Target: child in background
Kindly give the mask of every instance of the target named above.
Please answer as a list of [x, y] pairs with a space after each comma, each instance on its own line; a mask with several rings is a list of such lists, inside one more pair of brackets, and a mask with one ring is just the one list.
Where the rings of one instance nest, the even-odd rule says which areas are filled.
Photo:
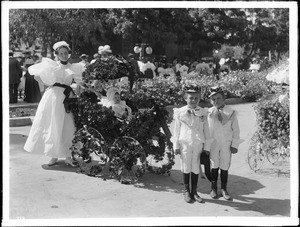
[[120, 99], [120, 93], [119, 89], [115, 87], [112, 87], [107, 90], [107, 98], [108, 102], [105, 104], [104, 104], [105, 106], [112, 107], [112, 109], [115, 113], [115, 116], [121, 119], [127, 119], [129, 120], [132, 116], [132, 111], [130, 107], [126, 105], [126, 102]]
[[[200, 162], [200, 156], [203, 148], [205, 152], [209, 152], [210, 142], [210, 135], [208, 126], [207, 121], [207, 111], [204, 109], [198, 106], [200, 99], [200, 91], [195, 86], [185, 90], [185, 98], [187, 105], [183, 107], [174, 109], [174, 117], [175, 121], [174, 132], [174, 148], [175, 154], [180, 154], [181, 162], [181, 170], [183, 174], [183, 178], [185, 189], [184, 199], [187, 203], [191, 203], [194, 199], [198, 202], [202, 202], [202, 198], [197, 194], [197, 186], [199, 173], [201, 173]], [[191, 178], [191, 186], [192, 186], [190, 191], [190, 176]]]
[[230, 200], [231, 198], [227, 191], [228, 171], [231, 161], [231, 154], [237, 153], [238, 145], [244, 140], [240, 140], [240, 133], [239, 126], [236, 114], [236, 111], [225, 105], [225, 96], [223, 92], [220, 87], [212, 87], [210, 93], [211, 104], [214, 106], [208, 110], [208, 121], [209, 127], [213, 141], [212, 141], [210, 153], [211, 169], [211, 191], [210, 196], [213, 198], [217, 198], [217, 183], [220, 167], [221, 173], [220, 172], [221, 180], [221, 194], [226, 200]]

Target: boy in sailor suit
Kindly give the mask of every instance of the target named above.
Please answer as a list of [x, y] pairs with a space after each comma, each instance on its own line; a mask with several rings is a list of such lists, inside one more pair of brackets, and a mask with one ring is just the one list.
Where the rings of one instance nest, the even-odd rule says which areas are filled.
[[[200, 99], [200, 91], [194, 88], [191, 89], [187, 89], [185, 93], [185, 98], [187, 105], [183, 107], [174, 109], [174, 118], [175, 122], [174, 129], [174, 148], [175, 154], [180, 154], [181, 162], [181, 170], [183, 174], [183, 179], [185, 187], [185, 191], [184, 198], [186, 202], [191, 203], [194, 199], [198, 202], [202, 202], [202, 198], [198, 195], [196, 190], [197, 188], [198, 177], [201, 170], [200, 167], [200, 155], [203, 149], [206, 153], [209, 148], [209, 139], [210, 135], [208, 126], [207, 121], [207, 111], [204, 109], [198, 106]], [[190, 189], [190, 176], [191, 178], [191, 192]]]
[[217, 198], [217, 183], [220, 167], [221, 187], [221, 194], [226, 200], [230, 200], [231, 198], [227, 191], [228, 171], [231, 161], [231, 154], [237, 153], [239, 144], [244, 140], [240, 140], [240, 133], [239, 126], [236, 114], [236, 111], [225, 105], [225, 96], [223, 92], [220, 87], [212, 87], [209, 96], [213, 107], [208, 110], [208, 121], [209, 127], [213, 141], [212, 142], [210, 151], [211, 171], [211, 191], [210, 196], [213, 198]]

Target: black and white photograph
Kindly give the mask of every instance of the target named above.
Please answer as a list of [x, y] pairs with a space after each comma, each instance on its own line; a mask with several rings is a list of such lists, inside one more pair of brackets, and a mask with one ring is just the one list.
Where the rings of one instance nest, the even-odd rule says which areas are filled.
[[298, 5], [295, 1], [25, 1], [1, 1], [2, 83], [2, 178], [2, 226], [251, 226], [299, 226], [299, 184], [298, 75]]

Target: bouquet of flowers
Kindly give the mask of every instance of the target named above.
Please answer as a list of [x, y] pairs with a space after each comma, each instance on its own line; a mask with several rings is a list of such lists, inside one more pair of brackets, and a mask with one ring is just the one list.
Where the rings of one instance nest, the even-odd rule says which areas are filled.
[[125, 59], [122, 56], [118, 55], [112, 55], [105, 59], [99, 59], [94, 63], [89, 65], [83, 73], [83, 80], [85, 83], [89, 83], [90, 81], [97, 80], [101, 80], [105, 81], [117, 79], [129, 76], [130, 69], [131, 70], [133, 70], [133, 66]]

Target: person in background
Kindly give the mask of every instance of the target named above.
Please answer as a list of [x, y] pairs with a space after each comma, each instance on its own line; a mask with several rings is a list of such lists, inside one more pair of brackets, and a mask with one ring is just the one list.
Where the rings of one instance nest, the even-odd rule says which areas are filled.
[[141, 66], [140, 70], [145, 76], [145, 78], [152, 79], [155, 77], [155, 69], [156, 69], [155, 65], [151, 62], [150, 61], [149, 57], [146, 57], [143, 62], [145, 63]]
[[31, 152], [43, 153], [51, 158], [51, 159], [47, 166], [52, 166], [57, 164], [59, 158], [65, 158], [65, 164], [68, 165], [75, 166], [72, 161], [70, 148], [72, 144], [73, 136], [76, 130], [72, 113], [71, 114], [67, 106], [68, 99], [75, 95], [71, 86], [73, 80], [79, 85], [82, 81], [82, 76], [83, 68], [81, 64], [75, 63], [72, 64], [68, 62], [71, 50], [68, 44], [64, 41], [60, 41], [53, 45], [54, 52], [59, 61], [54, 61], [49, 58], [43, 58], [42, 62], [29, 67], [28, 72], [41, 80], [46, 86], [49, 86], [42, 97], [37, 109], [33, 123], [26, 142], [24, 148], [26, 151]]
[[[177, 73], [181, 67], [182, 65], [182, 64], [181, 60], [177, 60], [175, 66], [175, 73]], [[179, 71], [179, 73], [180, 73], [180, 72]]]
[[251, 61], [249, 56], [247, 56], [246, 52], [245, 54], [244, 52], [241, 66], [241, 70], [248, 70], [250, 67]]
[[14, 54], [15, 58], [19, 63], [20, 66], [22, 70], [22, 76], [20, 80], [20, 82], [18, 86], [19, 99], [20, 99], [24, 98], [25, 82], [25, 71], [24, 73], [22, 64], [23, 60], [23, 57], [22, 59], [23, 54], [19, 52], [15, 52]]
[[39, 82], [34, 79], [34, 75], [32, 75], [28, 72], [28, 68], [33, 65], [35, 64], [35, 60], [39, 60], [37, 58], [30, 55], [31, 51], [27, 51], [23, 54], [25, 54], [25, 59], [24, 64], [25, 76], [24, 74], [25, 80], [24, 100], [24, 101], [30, 103], [35, 103], [40, 101], [41, 99], [41, 94]]
[[115, 116], [120, 119], [124, 120], [131, 119], [132, 115], [132, 111], [130, 107], [126, 105], [126, 102], [120, 99], [120, 91], [119, 89], [115, 87], [112, 87], [107, 90], [107, 97], [108, 103], [105, 105], [108, 107], [112, 107], [112, 109], [115, 113]]
[[163, 66], [163, 63], [161, 62], [160, 61], [158, 65], [157, 72], [159, 74], [156, 74], [160, 77], [162, 77], [166, 74], [165, 69]]
[[108, 58], [112, 53], [112, 51], [109, 45], [104, 45], [106, 46], [99, 46], [98, 51], [99, 56], [100, 54], [100, 59], [103, 59], [104, 60]]
[[188, 69], [189, 71], [188, 65], [186, 61], [184, 61], [180, 68], [179, 67], [179, 71], [182, 79], [183, 78], [186, 77], [188, 74]]
[[17, 103], [18, 101], [18, 86], [20, 82], [20, 78], [22, 77], [22, 70], [21, 66], [19, 62], [16, 58], [13, 57], [13, 52], [11, 49], [9, 52], [9, 103]]
[[219, 170], [220, 168], [221, 184], [221, 195], [227, 200], [231, 200], [231, 197], [227, 191], [228, 173], [231, 161], [231, 155], [237, 153], [239, 144], [244, 140], [240, 140], [240, 132], [237, 117], [236, 111], [225, 105], [225, 95], [220, 87], [216, 86], [211, 88], [209, 97], [213, 106], [208, 111], [208, 123], [212, 139], [213, 139], [211, 146], [210, 152], [211, 174], [211, 189], [210, 196], [215, 199], [218, 197], [217, 190], [217, 185]]
[[90, 63], [88, 61], [88, 55], [84, 54], [82, 54], [79, 58], [82, 60], [78, 63], [81, 63], [83, 66], [85, 70], [86, 68]]
[[133, 91], [133, 86], [136, 78], [138, 80], [141, 74], [139, 66], [137, 60], [135, 60], [134, 55], [133, 53], [129, 53], [127, 58], [128, 62], [132, 65], [133, 68], [130, 69], [129, 74], [129, 90], [131, 94]]
[[90, 64], [94, 64], [92, 63], [96, 62], [97, 59], [99, 59], [100, 55], [97, 53], [96, 52], [93, 56], [94, 59], [91, 60]]
[[165, 69], [165, 73], [170, 76], [173, 77], [175, 77], [175, 73], [172, 67], [171, 63], [167, 63], [167, 68]]
[[219, 59], [218, 58], [216, 59], [215, 60], [213, 68], [213, 73], [217, 80], [221, 79], [220, 78], [220, 70], [221, 66], [219, 62]]
[[[198, 202], [202, 202], [202, 198], [197, 193], [197, 186], [199, 174], [203, 175], [200, 166], [200, 158], [201, 152], [209, 152], [211, 140], [207, 120], [207, 110], [198, 106], [201, 97], [201, 91], [196, 87], [189, 87], [185, 89], [185, 98], [187, 105], [183, 107], [174, 109], [174, 118], [175, 122], [174, 126], [173, 143], [175, 154], [180, 154], [181, 164], [181, 170], [183, 174], [183, 179], [185, 190], [184, 199], [187, 203], [191, 203], [194, 199]], [[191, 191], [190, 188], [190, 177], [191, 179]]]

